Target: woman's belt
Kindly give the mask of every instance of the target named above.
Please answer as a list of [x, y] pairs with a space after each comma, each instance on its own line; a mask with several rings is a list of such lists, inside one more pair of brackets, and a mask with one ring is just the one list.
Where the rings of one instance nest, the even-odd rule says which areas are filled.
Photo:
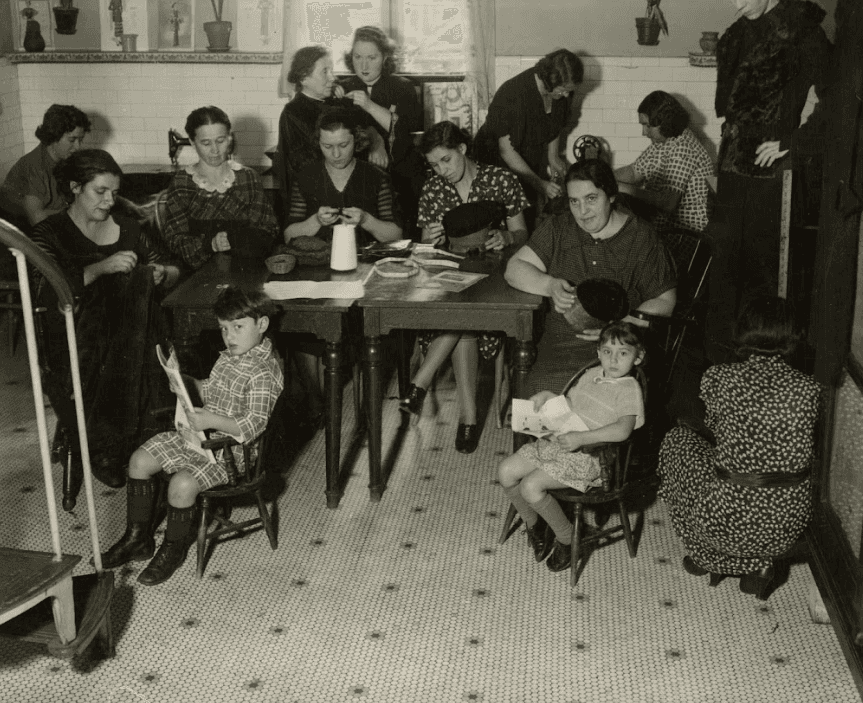
[[811, 477], [808, 469], [800, 472], [788, 473], [777, 472], [755, 473], [747, 473], [733, 472], [718, 466], [715, 469], [715, 474], [720, 480], [740, 486], [755, 488], [769, 488], [794, 487]]

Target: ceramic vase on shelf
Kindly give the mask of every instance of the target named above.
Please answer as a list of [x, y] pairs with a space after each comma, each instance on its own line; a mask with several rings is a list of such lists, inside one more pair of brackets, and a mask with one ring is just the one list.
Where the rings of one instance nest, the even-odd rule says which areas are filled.
[[52, 8], [55, 18], [55, 33], [67, 35], [75, 34], [78, 28], [76, 28], [79, 9], [72, 5], [72, 0], [60, 0], [60, 5]]
[[46, 46], [46, 43], [41, 33], [41, 28], [39, 23], [32, 18], [35, 13], [31, 8], [27, 8], [31, 14], [24, 14], [27, 19], [26, 24], [25, 33], [22, 44], [26, 52], [43, 52]]
[[719, 32], [707, 31], [702, 32], [702, 38], [698, 41], [703, 53], [707, 55], [715, 55], [719, 37]]

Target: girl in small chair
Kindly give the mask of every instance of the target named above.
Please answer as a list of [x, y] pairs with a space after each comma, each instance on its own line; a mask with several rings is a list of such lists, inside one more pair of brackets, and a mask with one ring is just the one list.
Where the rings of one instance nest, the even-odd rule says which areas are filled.
[[[589, 444], [626, 441], [634, 429], [644, 425], [644, 404], [640, 385], [631, 373], [644, 361], [645, 349], [637, 327], [626, 321], [608, 323], [601, 331], [597, 348], [600, 366], [588, 368], [566, 396], [570, 409], [582, 419], [588, 430], [562, 433], [523, 446], [500, 464], [498, 471], [499, 482], [526, 525], [528, 540], [538, 563], [552, 553], [545, 565], [555, 573], [569, 567], [572, 525], [557, 502], [547, 490], [571, 487], [581, 491], [598, 484], [601, 468], [598, 458], [578, 450]], [[531, 398], [537, 412], [555, 393], [542, 390]]]

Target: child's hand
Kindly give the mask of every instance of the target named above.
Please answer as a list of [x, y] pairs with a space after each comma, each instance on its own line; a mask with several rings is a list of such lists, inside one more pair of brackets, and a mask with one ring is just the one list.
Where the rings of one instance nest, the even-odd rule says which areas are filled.
[[529, 399], [533, 403], [534, 411], [538, 413], [542, 406], [549, 400], [556, 397], [554, 393], [550, 391], [540, 391]]
[[574, 431], [554, 436], [552, 441], [558, 444], [564, 451], [571, 452], [575, 451], [585, 445], [585, 443], [582, 438], [583, 432]]
[[189, 423], [193, 430], [198, 431], [204, 431], [213, 427], [212, 423], [214, 415], [209, 411], [203, 408], [193, 408], [191, 412], [188, 416]]
[[174, 376], [169, 376], [169, 382], [170, 390], [176, 395], [181, 395], [182, 392], [175, 380]]

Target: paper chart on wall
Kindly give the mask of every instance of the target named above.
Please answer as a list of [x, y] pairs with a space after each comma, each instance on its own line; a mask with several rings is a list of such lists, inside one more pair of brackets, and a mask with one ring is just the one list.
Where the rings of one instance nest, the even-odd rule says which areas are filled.
[[282, 51], [282, 15], [284, 3], [279, 0], [239, 0], [237, 15], [237, 46], [240, 51]]
[[195, 24], [195, 12], [194, 3], [190, 0], [158, 0], [158, 51], [194, 51], [194, 39], [193, 28]]
[[120, 35], [136, 35], [136, 51], [145, 51], [149, 50], [147, 23], [147, 9], [146, 0], [99, 0], [101, 36], [101, 51], [121, 51]]

